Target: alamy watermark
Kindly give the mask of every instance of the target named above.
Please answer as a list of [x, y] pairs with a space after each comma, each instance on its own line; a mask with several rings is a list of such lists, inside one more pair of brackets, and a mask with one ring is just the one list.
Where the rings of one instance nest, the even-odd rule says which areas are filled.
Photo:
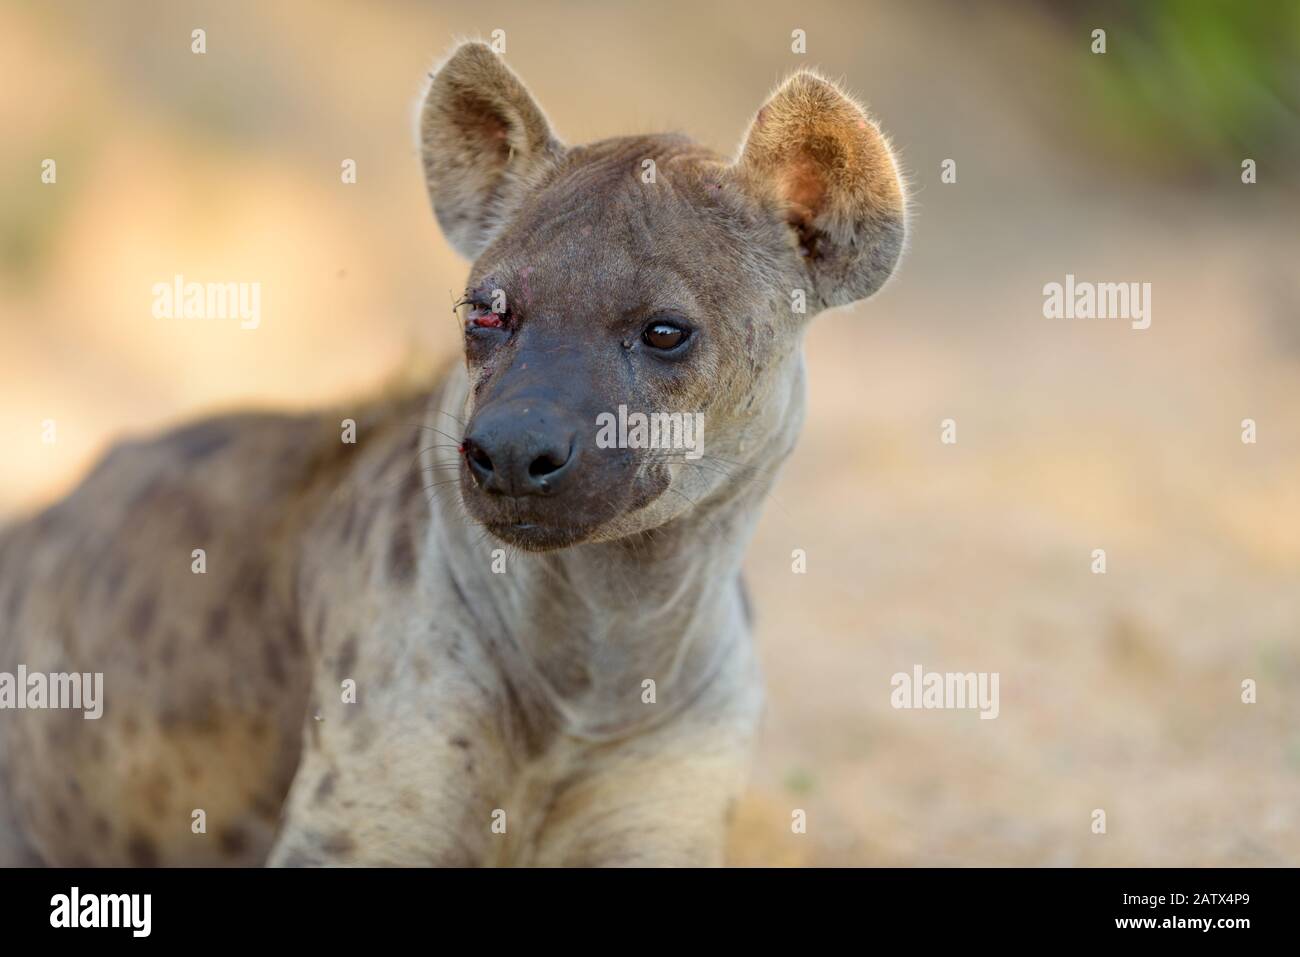
[[50, 926], [54, 928], [129, 928], [135, 938], [149, 937], [151, 931], [151, 893], [113, 894], [82, 893], [78, 886], [73, 886], [68, 894], [56, 894], [51, 899]]
[[596, 416], [597, 433], [596, 446], [601, 448], [666, 449], [682, 450], [686, 459], [699, 459], [703, 454], [704, 413], [628, 412], [626, 405], [619, 405], [617, 414], [605, 411]]
[[181, 274], [176, 274], [171, 282], [157, 282], [152, 287], [153, 298], [152, 313], [156, 319], [189, 319], [238, 320], [241, 329], [256, 329], [260, 324], [261, 282], [242, 282], [210, 283], [186, 282]]
[[980, 711], [980, 719], [996, 719], [999, 714], [999, 673], [953, 673], [925, 672], [921, 665], [915, 665], [911, 674], [900, 672], [892, 675], [890, 703], [896, 709], [970, 709]]
[[1076, 280], [1074, 274], [1067, 274], [1064, 283], [1050, 282], [1043, 286], [1044, 301], [1043, 314], [1045, 318], [1092, 319], [1130, 319], [1132, 329], [1145, 330], [1151, 325], [1151, 282], [1096, 283]]
[[16, 673], [0, 672], [0, 710], [51, 709], [79, 709], [84, 711], [83, 718], [89, 720], [100, 719], [103, 711], [103, 673], [58, 673], [28, 672], [26, 665], [19, 664]]

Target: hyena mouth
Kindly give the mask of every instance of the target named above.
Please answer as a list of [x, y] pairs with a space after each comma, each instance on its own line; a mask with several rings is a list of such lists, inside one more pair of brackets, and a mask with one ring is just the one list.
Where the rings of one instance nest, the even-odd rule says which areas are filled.
[[491, 534], [505, 543], [530, 551], [550, 551], [572, 546], [585, 540], [594, 530], [595, 525], [577, 525], [563, 526], [549, 525], [533, 521], [513, 522], [487, 522], [486, 527]]

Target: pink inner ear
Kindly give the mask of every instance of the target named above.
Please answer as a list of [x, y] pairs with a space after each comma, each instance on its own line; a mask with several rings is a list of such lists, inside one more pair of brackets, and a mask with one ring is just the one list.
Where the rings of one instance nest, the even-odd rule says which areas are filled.
[[791, 222], [810, 223], [822, 210], [826, 193], [825, 180], [816, 163], [807, 157], [801, 157], [787, 164], [782, 171], [780, 179], [780, 193], [790, 207], [788, 217]]
[[498, 153], [503, 157], [507, 155], [509, 150], [508, 136], [509, 126], [493, 104], [476, 97], [465, 97], [460, 101], [455, 120], [464, 136], [478, 144], [479, 148], [490, 150]]

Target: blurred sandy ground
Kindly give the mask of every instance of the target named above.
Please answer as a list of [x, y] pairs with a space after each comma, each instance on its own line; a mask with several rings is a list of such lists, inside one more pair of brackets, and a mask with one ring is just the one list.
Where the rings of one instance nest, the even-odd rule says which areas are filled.
[[[568, 141], [675, 127], [729, 153], [772, 83], [807, 62], [845, 80], [883, 119], [915, 184], [912, 249], [897, 280], [866, 306], [820, 318], [808, 338], [811, 402], [808, 430], [769, 507], [749, 561], [771, 701], [751, 795], [739, 811], [730, 855], [737, 864], [1300, 864], [1300, 294], [1295, 156], [1259, 155], [1261, 185], [1243, 187], [1233, 154], [1219, 167], [1140, 156], [1083, 118], [1087, 71], [1107, 68], [1057, 15], [925, 4], [261, 3], [6, 3], [0, 13], [0, 202], [0, 515], [58, 496], [110, 440], [230, 405], [307, 406], [372, 388], [414, 357], [448, 355], [458, 346], [449, 308], [466, 272], [434, 227], [410, 136], [415, 96], [426, 69], [457, 38], [507, 30], [507, 55]], [[1041, 287], [1069, 271], [1083, 279], [1153, 282], [1153, 326], [1043, 320]], [[262, 328], [153, 319], [151, 285], [179, 273], [198, 281], [260, 280]], [[920, 663], [928, 670], [1001, 672], [1001, 716], [891, 710], [889, 676]], [[42, 158], [58, 159], [58, 186], [39, 184]], [[939, 444], [939, 421], [958, 421], [958, 445]], [[1091, 549], [1107, 549], [1109, 574], [1090, 574]], [[807, 30], [809, 55], [790, 54], [791, 29]], [[1238, 702], [1245, 677], [1259, 681], [1259, 704]], [[790, 834], [791, 809], [808, 811], [808, 835]], [[958, 184], [939, 184], [939, 163], [957, 159]], [[790, 574], [791, 549], [807, 549], [808, 574]], [[189, 53], [192, 28], [207, 29], [207, 55]], [[1241, 444], [1239, 422], [1259, 422], [1259, 444]], [[358, 184], [339, 183], [342, 159], [358, 161]], [[1092, 809], [1108, 811], [1108, 834], [1090, 834]], [[57, 444], [40, 444], [42, 420], [57, 420]]]

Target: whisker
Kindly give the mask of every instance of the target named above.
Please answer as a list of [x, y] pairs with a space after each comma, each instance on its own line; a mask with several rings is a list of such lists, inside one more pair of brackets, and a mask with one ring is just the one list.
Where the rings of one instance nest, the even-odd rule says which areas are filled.
[[418, 428], [435, 432], [450, 440], [458, 446], [462, 444], [462, 439], [435, 427], [425, 424], [421, 424]]

